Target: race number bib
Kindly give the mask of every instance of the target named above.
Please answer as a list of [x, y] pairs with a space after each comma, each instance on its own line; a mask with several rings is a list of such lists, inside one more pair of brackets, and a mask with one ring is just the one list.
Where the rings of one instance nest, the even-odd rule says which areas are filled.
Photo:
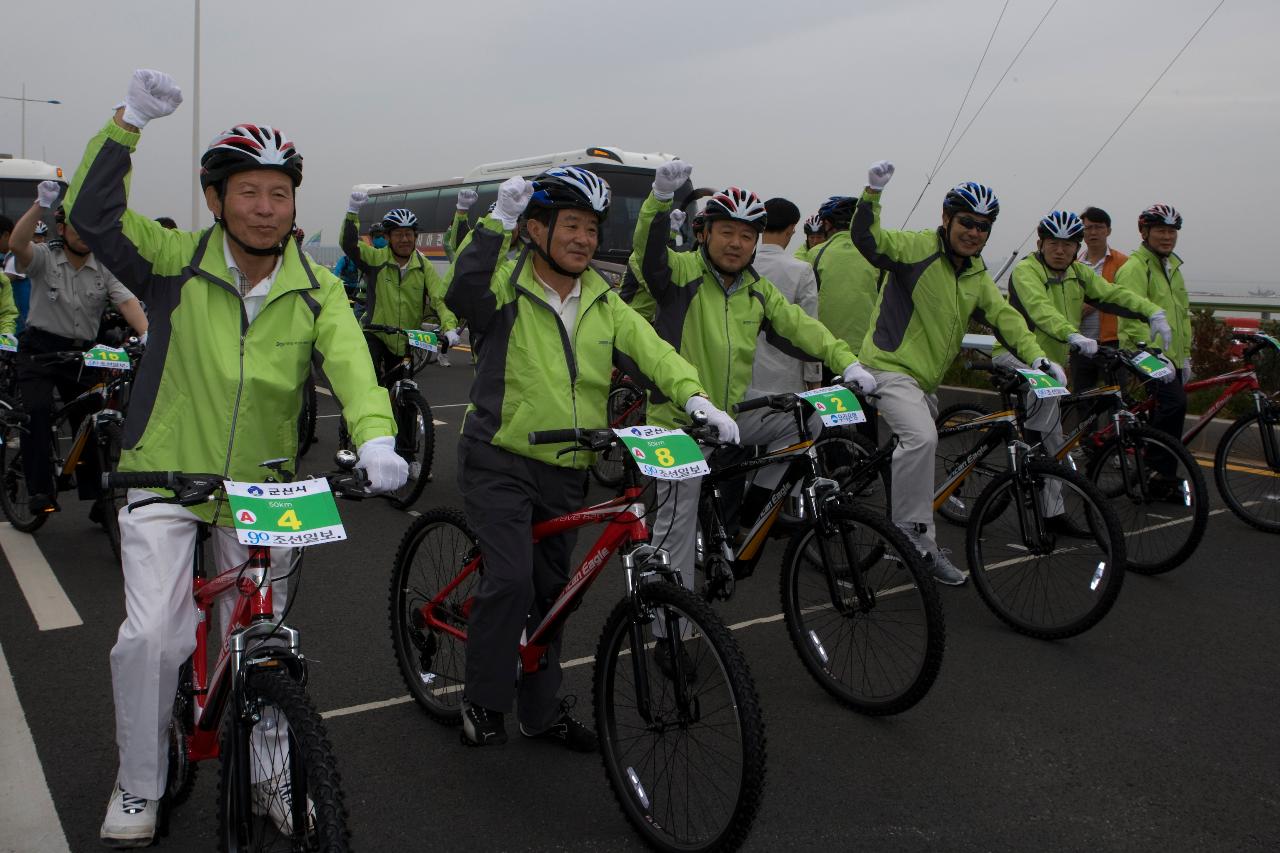
[[706, 475], [710, 469], [697, 442], [683, 431], [646, 426], [613, 429], [615, 433], [633, 457], [642, 474], [655, 479], [679, 481], [697, 478]]
[[83, 358], [84, 364], [89, 367], [104, 368], [118, 370], [131, 370], [131, 365], [129, 357], [123, 349], [99, 345], [85, 352]]
[[1145, 374], [1155, 379], [1161, 379], [1171, 374], [1174, 369], [1166, 362], [1149, 352], [1139, 352], [1132, 359], [1130, 363]]
[[798, 393], [798, 396], [808, 401], [819, 414], [824, 426], [835, 426], [861, 423], [866, 421], [866, 416], [855, 394], [842, 386], [831, 386]]
[[18, 341], [16, 336], [9, 334], [2, 334], [0, 337], [0, 351], [9, 352], [17, 352], [18, 348]]
[[1036, 397], [1040, 399], [1066, 395], [1070, 392], [1067, 388], [1050, 375], [1042, 371], [1033, 369], [1020, 369], [1016, 371], [1028, 380], [1029, 388]]
[[229, 482], [224, 483], [239, 543], [249, 545], [283, 547], [301, 547], [334, 542], [347, 539], [329, 483], [323, 479], [308, 479], [286, 484], [264, 484]]
[[432, 352], [438, 352], [439, 338], [438, 333], [423, 330], [411, 329], [406, 329], [405, 332], [410, 346]]

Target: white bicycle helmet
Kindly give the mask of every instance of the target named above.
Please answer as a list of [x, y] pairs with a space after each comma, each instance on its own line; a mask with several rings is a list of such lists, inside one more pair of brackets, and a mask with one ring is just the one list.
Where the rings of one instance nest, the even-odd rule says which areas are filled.
[[973, 181], [968, 181], [953, 187], [944, 198], [943, 209], [950, 211], [965, 211], [988, 216], [994, 221], [999, 214], [1000, 204], [997, 196], [991, 188]]
[[746, 223], [762, 233], [765, 229], [767, 222], [766, 208], [761, 200], [754, 192], [736, 187], [729, 187], [712, 196], [707, 202], [702, 214], [705, 221], [709, 223], [719, 220], [734, 220]]
[[1170, 205], [1157, 203], [1144, 210], [1139, 216], [1138, 223], [1140, 227], [1146, 225], [1161, 224], [1170, 226], [1177, 230], [1181, 230], [1183, 219], [1180, 213]]
[[1067, 211], [1053, 211], [1040, 220], [1038, 228], [1038, 235], [1042, 238], [1050, 238], [1062, 240], [1081, 240], [1083, 236], [1083, 224], [1080, 218], [1075, 213]]
[[216, 135], [200, 159], [200, 179], [202, 189], [222, 182], [231, 175], [243, 171], [265, 168], [283, 171], [290, 177], [295, 187], [301, 186], [303, 159], [292, 142], [278, 130], [264, 125], [240, 124]]
[[383, 217], [381, 221], [384, 228], [388, 231], [398, 228], [410, 228], [416, 230], [418, 225], [418, 219], [412, 211], [402, 208], [397, 208], [388, 211]]

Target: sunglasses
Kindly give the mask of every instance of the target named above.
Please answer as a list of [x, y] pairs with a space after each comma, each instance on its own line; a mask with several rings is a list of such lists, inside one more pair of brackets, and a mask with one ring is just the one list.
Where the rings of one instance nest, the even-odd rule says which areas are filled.
[[989, 233], [992, 227], [992, 223], [988, 221], [978, 220], [965, 216], [958, 216], [956, 220], [960, 226], [969, 230], [975, 230], [984, 233]]

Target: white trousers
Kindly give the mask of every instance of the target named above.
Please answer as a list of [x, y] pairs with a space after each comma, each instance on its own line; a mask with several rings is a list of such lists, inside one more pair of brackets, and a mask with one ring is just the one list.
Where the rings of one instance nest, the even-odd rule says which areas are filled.
[[[156, 504], [130, 512], [125, 506], [119, 514], [126, 614], [110, 656], [116, 719], [116, 735], [120, 766], [118, 780], [122, 788], [135, 795], [153, 800], [161, 798], [167, 779], [167, 733], [178, 683], [179, 669], [194, 652], [198, 612], [192, 594], [193, 558], [199, 521], [186, 509], [172, 504]], [[250, 547], [237, 544], [233, 530], [216, 528], [212, 537], [213, 557], [210, 576], [246, 561]], [[283, 729], [271, 718], [267, 718], [254, 729], [255, 755], [287, 756]], [[291, 570], [298, 559], [298, 549], [272, 548], [271, 575], [279, 578]], [[287, 601], [287, 581], [273, 581], [273, 607], [278, 619]], [[218, 600], [219, 625], [227, 625], [237, 597], [233, 591]], [[272, 767], [253, 767], [253, 782], [272, 777], [284, 767], [279, 757]], [[155, 495], [144, 490], [129, 490], [128, 501], [132, 503]], [[276, 744], [266, 739], [281, 738]]]

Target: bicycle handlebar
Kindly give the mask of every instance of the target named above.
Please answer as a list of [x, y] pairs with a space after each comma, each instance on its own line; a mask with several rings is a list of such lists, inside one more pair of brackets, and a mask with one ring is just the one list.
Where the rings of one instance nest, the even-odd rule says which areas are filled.
[[[742, 401], [732, 406], [733, 413], [743, 413], [762, 408], [769, 408], [780, 411], [790, 409], [797, 405], [802, 401], [807, 402], [796, 392], [784, 392], [764, 396]], [[862, 394], [856, 385], [848, 383], [835, 383], [836, 386], [845, 388], [864, 400], [878, 398], [877, 394]]]
[[[152, 497], [129, 505], [129, 510], [156, 503], [168, 503], [186, 506], [193, 506], [210, 500], [215, 492], [222, 488], [228, 478], [215, 474], [191, 474], [175, 471], [153, 471], [149, 472], [109, 472], [102, 475], [101, 481], [103, 489], [140, 489], [163, 488], [174, 492], [172, 497]], [[336, 496], [358, 499], [372, 496], [367, 487], [369, 483], [364, 471], [357, 469], [349, 469], [315, 475], [313, 479], [325, 479]]]
[[[397, 335], [404, 337], [408, 337], [406, 330], [399, 327], [382, 324], [376, 324], [370, 323], [362, 326], [362, 330], [366, 333], [372, 332]], [[449, 347], [448, 340], [443, 332], [438, 329], [431, 329], [437, 336], [437, 345], [441, 353], [447, 353]]]

